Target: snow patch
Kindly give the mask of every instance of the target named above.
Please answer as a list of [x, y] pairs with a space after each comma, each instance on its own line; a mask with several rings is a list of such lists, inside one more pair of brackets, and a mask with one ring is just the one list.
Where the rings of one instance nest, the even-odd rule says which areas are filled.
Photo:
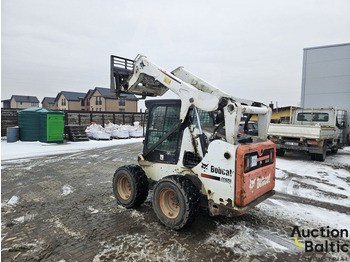
[[10, 160], [12, 161], [15, 159], [21, 163], [21, 161], [28, 161], [26, 160], [18, 160], [19, 159], [40, 157], [52, 155], [57, 155], [61, 154], [72, 153], [99, 148], [108, 147], [127, 144], [135, 143], [139, 143], [143, 141], [143, 138], [133, 138], [129, 139], [118, 140], [98, 141], [94, 140], [79, 142], [69, 142], [61, 144], [56, 144], [36, 142], [25, 142], [19, 141], [12, 143], [8, 143], [5, 141], [1, 141], [1, 159], [6, 161]]
[[286, 219], [294, 221], [295, 225], [306, 224], [312, 224], [316, 226], [329, 226], [335, 228], [350, 228], [350, 223], [349, 216], [346, 214], [333, 211], [323, 208], [299, 203], [295, 203], [287, 201], [282, 200], [278, 200], [270, 198], [270, 199], [266, 201], [259, 204], [258, 208], [269, 214], [274, 217]]
[[74, 189], [70, 186], [66, 184], [66, 186], [65, 184], [62, 188], [62, 192], [63, 191], [61, 195], [65, 196], [69, 194], [73, 193]]
[[19, 201], [19, 197], [17, 196], [12, 196], [9, 201], [7, 201], [6, 205], [16, 205]]
[[95, 214], [101, 212], [99, 210], [95, 209], [91, 206], [89, 206], [88, 209], [91, 213], [91, 214]]
[[237, 253], [248, 257], [252, 256], [261, 255], [272, 255], [276, 253], [291, 252], [296, 252], [293, 248], [292, 241], [281, 237], [272, 235], [272, 233], [268, 231], [259, 229], [255, 229], [251, 227], [247, 227], [244, 222], [240, 224], [219, 224], [216, 231], [211, 233], [209, 238], [206, 239], [205, 243], [210, 244], [214, 244], [231, 249], [235, 253]]
[[178, 261], [189, 261], [190, 254], [191, 252], [177, 241], [173, 239], [169, 239], [169, 243], [165, 243], [160, 245], [157, 239], [154, 240], [146, 236], [137, 233], [132, 235], [128, 234], [115, 237], [117, 239], [111, 243], [106, 243], [104, 242], [100, 243], [104, 249], [98, 254], [94, 257], [93, 262], [106, 261]]

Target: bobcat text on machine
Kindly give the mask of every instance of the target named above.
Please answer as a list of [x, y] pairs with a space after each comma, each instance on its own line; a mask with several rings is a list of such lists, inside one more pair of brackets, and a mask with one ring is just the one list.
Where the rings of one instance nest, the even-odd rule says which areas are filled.
[[[118, 203], [128, 208], [138, 206], [146, 200], [149, 189], [153, 189], [153, 209], [162, 223], [173, 229], [181, 229], [192, 220], [200, 206], [207, 206], [210, 215], [239, 216], [274, 194], [276, 149], [274, 144], [266, 138], [271, 116], [271, 109], [260, 103], [234, 97], [223, 92], [181, 67], [169, 72], [151, 62], [147, 57], [139, 55], [133, 60], [111, 55], [111, 90], [117, 94], [124, 93], [131, 93], [145, 97], [150, 96], [161, 96], [169, 89], [179, 96], [179, 100], [145, 100], [149, 112], [147, 127], [142, 154], [138, 155], [138, 165], [123, 166], [117, 169], [113, 178], [113, 190]], [[258, 115], [258, 136], [253, 136], [238, 131], [243, 114], [248, 114], [247, 124], [252, 113]]]

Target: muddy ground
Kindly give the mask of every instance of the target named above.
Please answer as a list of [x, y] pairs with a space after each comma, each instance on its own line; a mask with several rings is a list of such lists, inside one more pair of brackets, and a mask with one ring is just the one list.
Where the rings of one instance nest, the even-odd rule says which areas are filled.
[[[306, 176], [302, 173], [290, 172], [288, 168], [278, 167], [278, 176], [276, 182], [280, 185], [275, 196], [239, 218], [210, 217], [205, 210], [201, 210], [194, 222], [182, 231], [173, 231], [160, 224], [152, 209], [151, 195], [139, 209], [125, 209], [117, 204], [113, 195], [111, 182], [114, 172], [119, 166], [136, 163], [137, 155], [142, 149], [141, 142], [114, 147], [98, 149], [78, 153], [30, 159], [2, 161], [1, 193], [2, 209], [1, 216], [2, 232], [2, 261], [243, 261], [350, 261], [349, 252], [312, 252], [308, 253], [296, 245], [291, 234], [294, 225], [306, 228], [323, 226], [315, 220], [293, 215], [297, 205], [310, 207], [309, 217], [320, 216], [318, 212], [313, 214], [314, 209], [321, 210], [323, 215], [331, 214], [342, 219], [349, 217], [350, 213], [348, 202], [349, 188], [345, 188], [344, 184], [350, 187], [350, 151], [338, 152], [349, 159], [349, 164], [317, 163], [325, 173], [318, 178]], [[332, 184], [327, 177], [329, 169], [342, 174], [343, 186]], [[288, 163], [295, 161], [307, 165], [311, 161], [307, 158], [288, 154], [282, 159]], [[306, 191], [321, 198], [310, 198], [303, 195]], [[350, 244], [349, 238], [340, 239], [342, 244]], [[322, 240], [339, 241], [339, 238], [327, 237]], [[324, 201], [324, 196], [338, 201]], [[327, 184], [328, 189], [316, 184]], [[288, 210], [289, 205], [294, 209]]]

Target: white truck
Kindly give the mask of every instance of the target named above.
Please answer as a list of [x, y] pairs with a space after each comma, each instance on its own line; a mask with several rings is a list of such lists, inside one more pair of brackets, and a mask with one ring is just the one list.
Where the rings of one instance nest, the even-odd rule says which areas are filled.
[[341, 147], [340, 140], [340, 129], [345, 128], [345, 122], [338, 123], [337, 118], [337, 111], [335, 108], [305, 109], [301, 109], [294, 110], [292, 124], [270, 124], [268, 134], [271, 141], [275, 143], [276, 147], [276, 154], [279, 156], [283, 156], [286, 151], [301, 151], [308, 152], [310, 155], [312, 160], [324, 161], [326, 157], [326, 152], [330, 149], [334, 154]]

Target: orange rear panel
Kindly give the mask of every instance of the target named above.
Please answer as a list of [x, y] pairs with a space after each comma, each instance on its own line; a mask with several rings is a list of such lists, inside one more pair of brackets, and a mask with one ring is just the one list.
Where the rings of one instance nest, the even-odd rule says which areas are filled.
[[[235, 204], [240, 207], [244, 207], [251, 202], [274, 188], [275, 184], [275, 167], [276, 151], [275, 144], [270, 141], [265, 142], [239, 146], [237, 150], [236, 159], [236, 185]], [[266, 163], [270, 157], [270, 152], [272, 155], [273, 162]], [[252, 168], [248, 168], [250, 162], [254, 163]], [[245, 155], [246, 157], [246, 165], [245, 162]]]

